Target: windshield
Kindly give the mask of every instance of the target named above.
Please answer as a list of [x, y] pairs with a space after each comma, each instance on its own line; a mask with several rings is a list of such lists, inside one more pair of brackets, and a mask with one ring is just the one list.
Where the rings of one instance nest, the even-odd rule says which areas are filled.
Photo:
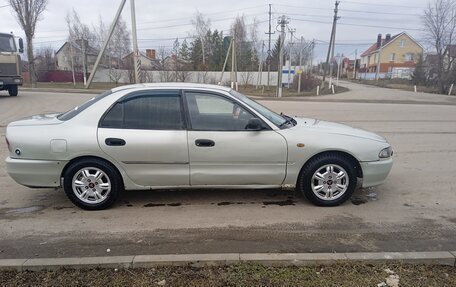
[[71, 119], [77, 115], [81, 112], [89, 107], [98, 101], [102, 99], [108, 95], [112, 93], [111, 90], [109, 90], [97, 96], [92, 98], [79, 106], [77, 106], [74, 108], [68, 111], [57, 116], [58, 119], [62, 121], [66, 121]]
[[231, 89], [231, 94], [241, 101], [245, 103], [277, 126], [282, 127], [287, 121], [287, 119], [278, 114], [277, 114], [269, 109], [244, 95], [236, 91], [232, 90]]
[[0, 34], [0, 52], [16, 52], [14, 40], [13, 36], [10, 35]]

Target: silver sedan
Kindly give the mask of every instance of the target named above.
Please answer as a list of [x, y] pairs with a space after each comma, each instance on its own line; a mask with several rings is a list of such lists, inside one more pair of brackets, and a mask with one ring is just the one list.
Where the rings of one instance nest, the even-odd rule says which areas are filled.
[[393, 165], [393, 153], [390, 145], [384, 138], [373, 133], [340, 124], [305, 118], [298, 118], [276, 113], [245, 96], [226, 87], [200, 84], [171, 83], [167, 84], [145, 84], [125, 86], [108, 91], [65, 113], [39, 115], [13, 122], [7, 126], [6, 137], [10, 153], [6, 163], [8, 173], [17, 183], [31, 187], [62, 187], [70, 200], [79, 207], [90, 210], [109, 208], [124, 190], [212, 188], [236, 189], [271, 188], [297, 188], [313, 203], [322, 206], [336, 206], [349, 199], [360, 179], [363, 187], [375, 186], [384, 182]]

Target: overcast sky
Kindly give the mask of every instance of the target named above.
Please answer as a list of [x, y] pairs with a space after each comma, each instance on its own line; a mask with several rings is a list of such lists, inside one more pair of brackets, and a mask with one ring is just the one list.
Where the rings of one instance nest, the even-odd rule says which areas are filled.
[[[221, 30], [228, 34], [231, 23], [236, 15], [245, 15], [247, 24], [252, 23], [254, 18], [259, 22], [258, 30], [259, 40], [267, 40], [268, 18], [268, 4], [272, 3], [273, 21], [273, 30], [277, 29], [277, 17], [283, 14], [290, 18], [289, 28], [296, 28], [295, 36], [299, 39], [302, 35], [306, 40], [316, 39], [315, 59], [319, 60], [324, 58], [330, 36], [334, 5], [334, 0], [308, 0], [266, 1], [257, 0], [243, 1], [233, 0], [229, 1], [199, 0], [186, 1], [182, 0], [158, 1], [136, 0], [138, 44], [141, 50], [161, 46], [171, 47], [175, 37], [182, 39], [192, 34], [191, 20], [198, 10], [211, 20], [211, 28]], [[375, 41], [378, 33], [394, 35], [404, 30], [420, 42], [423, 38], [421, 16], [429, 0], [390, 0], [382, 1], [360, 0], [346, 1], [342, 0], [339, 6], [339, 22], [336, 39], [336, 52], [354, 58], [355, 49], [357, 49], [358, 56]], [[57, 50], [64, 42], [67, 37], [65, 18], [68, 12], [75, 8], [84, 22], [90, 25], [97, 23], [100, 16], [107, 23], [111, 22], [121, 1], [117, 0], [49, 0], [48, 6], [37, 26], [35, 38], [35, 48], [50, 46]], [[23, 33], [17, 22], [7, 0], [0, 0], [0, 32], [13, 32], [21, 37]], [[130, 28], [130, 4], [128, 0], [121, 15]], [[273, 44], [278, 36], [277, 32], [272, 38]]]

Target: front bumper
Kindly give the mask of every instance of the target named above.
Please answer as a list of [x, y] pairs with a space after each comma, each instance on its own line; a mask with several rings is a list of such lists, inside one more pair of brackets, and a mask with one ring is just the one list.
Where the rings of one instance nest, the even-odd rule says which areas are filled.
[[22, 159], [16, 159], [8, 157], [6, 160], [6, 169], [8, 174], [19, 184], [30, 187], [60, 187], [60, 177], [63, 169], [67, 162], [65, 161], [34, 160]]
[[363, 174], [363, 181], [362, 188], [370, 187], [382, 184], [386, 179], [391, 170], [393, 163], [393, 157], [388, 158], [390, 159], [368, 162], [360, 162]]
[[5, 88], [8, 86], [13, 85], [21, 86], [23, 83], [23, 78], [19, 76], [3, 76], [5, 77], [0, 77], [0, 89]]

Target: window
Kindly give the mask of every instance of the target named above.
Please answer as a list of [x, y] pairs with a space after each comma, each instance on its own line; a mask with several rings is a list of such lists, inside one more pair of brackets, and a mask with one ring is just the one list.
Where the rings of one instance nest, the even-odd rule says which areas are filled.
[[111, 94], [112, 92], [109, 90], [89, 100], [81, 105], [74, 108], [68, 111], [57, 116], [58, 119], [62, 121], [66, 121], [71, 119], [98, 101]]
[[405, 47], [405, 40], [400, 40], [400, 47], [402, 47], [400, 48]]
[[14, 39], [12, 35], [4, 34], [0, 34], [0, 52], [15, 52], [16, 50]]
[[413, 61], [413, 53], [409, 53], [405, 54], [405, 60], [408, 61]]
[[130, 97], [123, 101], [115, 104], [103, 118], [99, 127], [106, 128], [133, 129], [158, 130], [181, 130], [185, 128], [181, 107], [180, 95], [176, 94], [165, 94], [156, 95], [143, 95]]
[[196, 130], [230, 131], [245, 131], [248, 121], [255, 116], [253, 115], [242, 107], [231, 100], [218, 95], [192, 92], [187, 92], [186, 96], [192, 128]]
[[391, 61], [395, 61], [395, 53], [391, 53], [389, 59]]

